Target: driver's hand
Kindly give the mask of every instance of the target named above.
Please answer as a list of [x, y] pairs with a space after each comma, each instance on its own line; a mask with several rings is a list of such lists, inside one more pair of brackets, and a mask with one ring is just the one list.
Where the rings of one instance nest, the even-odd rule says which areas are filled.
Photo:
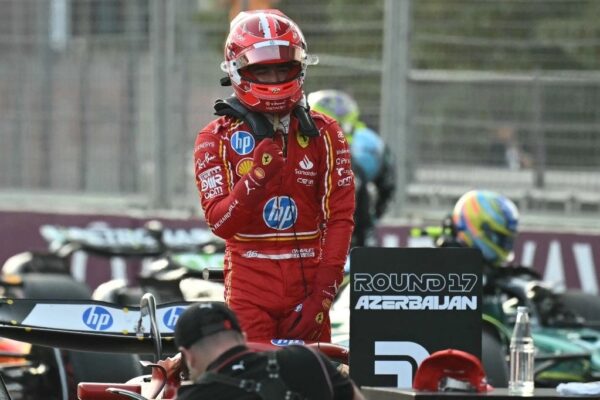
[[179, 373], [181, 369], [182, 361], [181, 353], [177, 353], [175, 356], [167, 358], [163, 360], [160, 360], [156, 363], [166, 369], [167, 374], [167, 378], [170, 378], [176, 374], [180, 374]]

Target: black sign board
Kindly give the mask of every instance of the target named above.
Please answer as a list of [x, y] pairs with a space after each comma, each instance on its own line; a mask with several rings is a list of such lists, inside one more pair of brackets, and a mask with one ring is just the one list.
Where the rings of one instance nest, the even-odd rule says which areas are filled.
[[451, 348], [466, 351], [480, 358], [481, 348], [481, 291], [482, 256], [478, 250], [462, 248], [356, 248], [351, 251], [350, 264], [351, 281], [350, 316], [350, 371], [355, 382], [361, 386], [396, 387], [411, 387], [414, 374], [421, 361], [435, 351]]

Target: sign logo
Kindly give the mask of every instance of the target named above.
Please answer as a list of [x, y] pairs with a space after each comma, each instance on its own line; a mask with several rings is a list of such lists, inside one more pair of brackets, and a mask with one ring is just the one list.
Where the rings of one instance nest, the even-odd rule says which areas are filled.
[[237, 163], [236, 167], [236, 171], [237, 175], [241, 177], [248, 173], [251, 169], [253, 165], [253, 162], [251, 158], [243, 158]]
[[306, 343], [302, 340], [298, 339], [272, 339], [270, 343], [276, 346], [281, 346], [298, 345], [302, 345]]
[[303, 159], [299, 162], [300, 167], [304, 170], [308, 170], [313, 168], [314, 165], [306, 155], [305, 155]]
[[348, 176], [341, 179], [337, 182], [337, 186], [342, 187], [350, 186], [351, 185], [353, 180], [353, 176]]
[[219, 175], [208, 176], [201, 180], [201, 188], [202, 192], [219, 187], [224, 183], [222, 182], [223, 178], [222, 175], [218, 174]]
[[201, 185], [201, 190], [205, 199], [211, 199], [215, 197], [223, 194], [223, 177], [221, 173], [221, 166], [216, 166], [205, 171], [198, 175]]
[[183, 307], [174, 307], [168, 309], [163, 318], [163, 322], [165, 326], [172, 330], [174, 330], [178, 319], [185, 310], [185, 308]]
[[408, 388], [412, 387], [413, 373], [423, 360], [429, 356], [429, 352], [424, 347], [417, 343], [406, 341], [375, 341], [375, 356], [396, 356], [406, 359], [390, 360], [389, 357], [385, 360], [374, 360], [374, 371], [375, 375], [395, 375], [397, 378], [397, 388]]
[[255, 141], [253, 136], [249, 132], [243, 131], [238, 131], [232, 134], [230, 141], [232, 149], [239, 155], [246, 155], [250, 153], [254, 149], [255, 145]]
[[84, 324], [93, 330], [102, 331], [106, 330], [113, 325], [113, 318], [109, 311], [102, 307], [97, 306], [93, 306], [86, 309], [83, 314], [83, 320]]
[[309, 144], [309, 137], [303, 134], [299, 133], [297, 133], [296, 138], [298, 143], [302, 148], [306, 148]]
[[198, 169], [203, 169], [207, 167], [210, 162], [216, 158], [215, 156], [207, 152], [208, 153], [204, 153], [204, 157], [200, 156], [197, 160], [196, 163]]
[[277, 196], [268, 200], [263, 209], [263, 219], [268, 227], [277, 230], [284, 230], [292, 227], [296, 221], [298, 214], [296, 203], [291, 197], [285, 196]]

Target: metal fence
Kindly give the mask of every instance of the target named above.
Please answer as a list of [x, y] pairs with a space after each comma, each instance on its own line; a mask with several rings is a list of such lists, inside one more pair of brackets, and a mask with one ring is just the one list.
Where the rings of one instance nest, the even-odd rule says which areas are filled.
[[408, 103], [408, 134], [410, 150], [407, 156], [407, 204], [449, 208], [461, 193], [470, 188], [485, 187], [505, 192], [530, 214], [546, 215], [552, 221], [561, 216], [580, 221], [577, 217], [598, 215], [600, 208], [600, 111], [600, 51], [600, 3], [592, 1], [539, 0], [535, 1], [464, 1], [452, 2], [456, 7], [443, 7], [440, 1], [414, 2], [411, 17], [413, 58], [408, 76], [411, 98]]
[[[398, 157], [399, 185], [395, 206], [387, 217], [434, 213], [447, 210], [460, 194], [469, 188], [484, 187], [508, 192], [531, 215], [595, 216], [600, 212], [600, 8], [600, 3], [592, 0], [516, 0], [512, 1], [444, 0], [373, 0], [367, 3], [355, 0], [270, 0], [302, 26], [311, 52], [320, 55], [321, 65], [309, 68], [306, 92], [329, 87], [347, 90], [357, 98], [365, 122], [380, 130]], [[4, 206], [53, 207], [60, 205], [78, 210], [98, 207], [116, 211], [135, 208], [199, 211], [193, 176], [192, 151], [195, 133], [211, 119], [213, 101], [230, 93], [219, 85], [222, 46], [227, 32], [231, 0], [0, 0], [0, 147], [0, 201]]]

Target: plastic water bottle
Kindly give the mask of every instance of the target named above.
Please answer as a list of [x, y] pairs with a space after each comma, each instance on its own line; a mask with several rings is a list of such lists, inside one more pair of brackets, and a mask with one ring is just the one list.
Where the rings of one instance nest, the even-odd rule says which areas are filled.
[[531, 333], [531, 326], [527, 307], [517, 307], [517, 313], [516, 322], [510, 344], [510, 366], [509, 389], [509, 394], [524, 396], [532, 396], [534, 391], [534, 357], [535, 349], [533, 339]]

